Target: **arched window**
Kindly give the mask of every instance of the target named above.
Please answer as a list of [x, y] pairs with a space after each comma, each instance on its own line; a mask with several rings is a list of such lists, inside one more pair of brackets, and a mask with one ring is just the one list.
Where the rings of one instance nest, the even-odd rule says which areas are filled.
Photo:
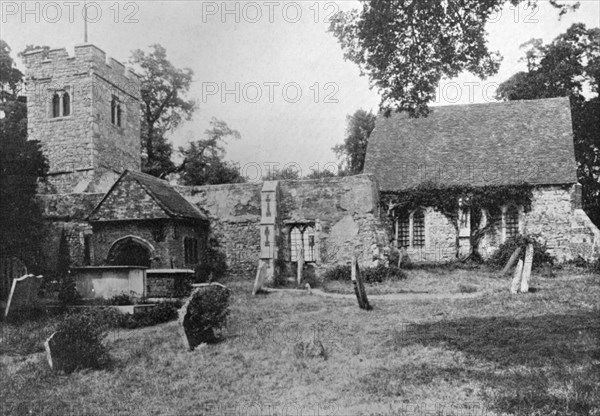
[[62, 98], [63, 100], [62, 105], [63, 111], [62, 116], [69, 116], [70, 114], [71, 106], [71, 102], [69, 93], [65, 91]]
[[519, 235], [519, 210], [513, 204], [507, 207], [505, 215], [506, 239]]
[[292, 262], [298, 261], [302, 247], [304, 252], [304, 262], [315, 262], [318, 255], [317, 241], [316, 238], [315, 229], [313, 224], [297, 224], [290, 227], [290, 258]]
[[121, 116], [122, 118], [121, 104], [119, 98], [113, 95], [112, 97], [111, 104], [111, 123], [116, 126], [121, 127]]
[[54, 93], [52, 97], [52, 117], [59, 117], [60, 115], [60, 97], [58, 93]]
[[425, 222], [424, 211], [421, 209], [419, 209], [413, 213], [413, 247], [425, 247]]

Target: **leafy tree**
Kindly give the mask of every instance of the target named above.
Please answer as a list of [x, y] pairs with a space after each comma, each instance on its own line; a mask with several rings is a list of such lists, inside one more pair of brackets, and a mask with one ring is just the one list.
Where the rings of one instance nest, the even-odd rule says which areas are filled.
[[[387, 116], [394, 110], [408, 112], [414, 116], [428, 114], [427, 104], [435, 99], [437, 86], [443, 77], [452, 78], [465, 71], [483, 78], [497, 73], [501, 59], [499, 53], [488, 50], [485, 26], [490, 17], [508, 3], [517, 5], [525, 1], [532, 7], [537, 7], [537, 0], [463, 0], [459, 2], [452, 0], [423, 1], [405, 0], [362, 0], [362, 9], [336, 13], [330, 25], [330, 30], [339, 42], [346, 58], [359, 66], [362, 75], [367, 75], [372, 85], [380, 91], [382, 97], [380, 106]], [[557, 0], [550, 0], [551, 4], [559, 9], [561, 15], [578, 7], [578, 3], [566, 6]]]
[[14, 62], [10, 56], [10, 49], [6, 43], [0, 40], [0, 60], [2, 67], [0, 74], [0, 83], [2, 94], [0, 102], [0, 189], [0, 255], [20, 257], [29, 267], [35, 265], [42, 235], [42, 213], [35, 199], [38, 178], [47, 172], [48, 167], [38, 141], [27, 141], [27, 110], [24, 97], [19, 97], [18, 92], [22, 90], [22, 74], [14, 67]]
[[[330, 170], [326, 169], [322, 169], [324, 170], [314, 170], [309, 174], [305, 176], [305, 179], [312, 180], [319, 179], [336, 177], [336, 174]], [[342, 170], [338, 166], [338, 171]]]
[[142, 76], [141, 96], [142, 100], [141, 106], [142, 114], [141, 126], [142, 162], [142, 171], [158, 177], [162, 177], [176, 170], [171, 158], [173, 150], [171, 143], [166, 139], [166, 134], [177, 128], [182, 121], [190, 119], [197, 104], [192, 100], [188, 100], [185, 96], [192, 84], [193, 72], [190, 68], [178, 69], [167, 58], [165, 48], [158, 44], [154, 44], [151, 51], [147, 53], [139, 49], [132, 52], [131, 63], [137, 67]]
[[347, 116], [347, 135], [343, 144], [337, 145], [333, 148], [334, 151], [339, 158], [343, 158], [346, 166], [345, 169], [349, 175], [359, 174], [363, 172], [368, 140], [375, 126], [376, 115], [371, 112], [359, 109], [352, 115]]
[[244, 180], [239, 171], [233, 164], [223, 160], [225, 153], [224, 145], [228, 137], [238, 139], [241, 137], [240, 133], [236, 130], [230, 128], [224, 121], [212, 118], [210, 122], [210, 128], [205, 131], [206, 139], [197, 140], [188, 144], [187, 148], [180, 147], [179, 151], [183, 155], [184, 159], [178, 170], [182, 184], [187, 185], [197, 185], [231, 183], [243, 182]]
[[[600, 90], [600, 29], [596, 28], [586, 29], [584, 24], [578, 23], [572, 25], [566, 32], [560, 35], [547, 45], [537, 38], [522, 45], [526, 50], [527, 71], [517, 73], [498, 87], [498, 99], [511, 100], [546, 98], [566, 96], [571, 97], [571, 105], [576, 159], [578, 163], [578, 178], [583, 187], [583, 201], [584, 207], [594, 222], [600, 225], [600, 101], [597, 95]], [[597, 96], [587, 101], [583, 94], [586, 86]]]
[[22, 86], [22, 80], [23, 74], [16, 68], [13, 60], [10, 55], [11, 49], [7, 43], [0, 38], [0, 80], [1, 78], [0, 87], [0, 101], [4, 101], [10, 99], [16, 99]]
[[283, 169], [279, 170], [275, 170], [269, 173], [263, 177], [263, 181], [284, 180], [301, 180], [301, 173], [299, 169], [293, 166], [288, 166]]

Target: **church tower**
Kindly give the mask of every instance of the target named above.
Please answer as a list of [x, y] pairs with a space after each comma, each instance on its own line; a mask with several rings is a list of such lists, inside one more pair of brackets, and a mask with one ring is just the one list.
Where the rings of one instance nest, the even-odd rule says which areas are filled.
[[140, 79], [133, 71], [112, 58], [107, 59], [104, 51], [90, 43], [74, 47], [74, 57], [70, 56], [64, 48], [47, 50], [34, 50], [24, 54], [23, 59], [26, 69], [28, 124], [28, 136], [30, 140], [39, 140], [49, 163], [49, 170], [46, 189], [41, 190], [46, 193], [66, 193], [105, 192], [124, 170], [140, 171]]

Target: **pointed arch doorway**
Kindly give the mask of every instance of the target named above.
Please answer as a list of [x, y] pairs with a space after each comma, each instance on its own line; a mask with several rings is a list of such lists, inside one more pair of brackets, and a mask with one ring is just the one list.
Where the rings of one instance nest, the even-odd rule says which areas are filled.
[[154, 256], [154, 248], [146, 241], [138, 237], [132, 236], [127, 236], [116, 241], [112, 244], [107, 257], [107, 261], [109, 265], [122, 266], [141, 266], [151, 268], [151, 261]]

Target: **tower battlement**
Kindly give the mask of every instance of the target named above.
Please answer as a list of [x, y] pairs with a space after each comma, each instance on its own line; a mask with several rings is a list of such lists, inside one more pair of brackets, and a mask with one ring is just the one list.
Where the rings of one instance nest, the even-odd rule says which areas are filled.
[[125, 169], [140, 171], [140, 77], [132, 70], [113, 58], [107, 57], [104, 51], [94, 45], [85, 44], [74, 47], [74, 56], [70, 56], [65, 48], [45, 50], [41, 49], [30, 51], [23, 55], [23, 61], [27, 69], [25, 78], [27, 88], [28, 130], [29, 140], [39, 140], [49, 162], [49, 181], [52, 186], [49, 192], [91, 191], [98, 182], [107, 182], [102, 177], [121, 174]]

